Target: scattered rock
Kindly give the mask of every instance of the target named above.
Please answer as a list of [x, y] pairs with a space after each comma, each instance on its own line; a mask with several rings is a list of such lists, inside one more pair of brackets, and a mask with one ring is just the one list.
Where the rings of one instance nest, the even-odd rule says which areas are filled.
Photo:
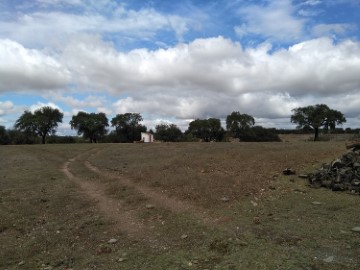
[[258, 203], [254, 202], [255, 201], [250, 201], [251, 203], [254, 207], [258, 206]]
[[237, 243], [241, 246], [248, 246], [249, 244], [249, 243], [245, 241], [241, 241]]
[[323, 262], [330, 263], [334, 261], [334, 256], [330, 256], [322, 260], [325, 261]]
[[290, 168], [285, 168], [287, 169], [283, 170], [283, 175], [295, 175], [296, 173], [296, 171]]
[[313, 201], [312, 204], [315, 205], [322, 205], [322, 203], [317, 201]]
[[353, 232], [357, 232], [360, 233], [360, 226], [357, 226], [351, 229]]
[[[324, 187], [332, 190], [333, 191], [349, 191], [353, 194], [360, 194], [360, 149], [355, 146], [352, 150], [346, 153], [342, 157], [338, 158], [327, 164], [323, 164], [321, 168], [312, 173], [308, 175], [308, 179], [311, 186], [316, 188], [320, 187]], [[356, 144], [359, 146], [360, 144]]]
[[306, 192], [306, 190], [301, 189], [297, 188], [293, 190], [295, 191], [293, 192], [301, 193], [305, 194]]
[[123, 262], [127, 259], [126, 258], [122, 258], [122, 257], [118, 259], [118, 262]]
[[188, 238], [188, 235], [184, 234], [182, 236], [181, 234], [181, 239], [185, 239]]
[[297, 177], [307, 179], [308, 177], [308, 175], [306, 174], [302, 174]]
[[155, 206], [151, 204], [146, 204], [146, 208], [148, 209], [152, 209], [156, 207]]
[[221, 201], [224, 202], [228, 202], [230, 199], [229, 198], [224, 196], [224, 197], [221, 198]]
[[114, 244], [118, 242], [118, 239], [113, 238], [109, 240], [108, 243], [110, 244]]
[[269, 187], [270, 190], [276, 190], [276, 187], [271, 185]]
[[108, 254], [112, 252], [112, 249], [110, 247], [104, 246], [99, 246], [97, 250], [96, 251], [97, 254], [99, 255], [104, 254]]
[[26, 262], [22, 261], [18, 263], [18, 266], [21, 266], [25, 264], [25, 263]]

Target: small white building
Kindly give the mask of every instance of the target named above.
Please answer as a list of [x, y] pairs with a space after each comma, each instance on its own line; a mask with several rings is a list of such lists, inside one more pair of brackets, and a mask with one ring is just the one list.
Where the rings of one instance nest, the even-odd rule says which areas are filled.
[[141, 140], [145, 143], [150, 143], [154, 142], [154, 135], [151, 133], [145, 132], [141, 132]]

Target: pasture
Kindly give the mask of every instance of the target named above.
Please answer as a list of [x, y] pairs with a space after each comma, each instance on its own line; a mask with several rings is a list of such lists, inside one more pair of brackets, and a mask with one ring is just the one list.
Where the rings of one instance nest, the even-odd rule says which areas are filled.
[[[360, 196], [311, 188], [298, 175], [309, 172], [346, 152], [344, 142], [308, 142], [291, 141], [279, 143], [187, 143], [46, 145], [0, 146], [0, 269], [217, 269], [360, 269], [360, 233], [350, 230], [360, 225]], [[282, 171], [286, 168], [296, 169], [297, 175], [283, 176]]]

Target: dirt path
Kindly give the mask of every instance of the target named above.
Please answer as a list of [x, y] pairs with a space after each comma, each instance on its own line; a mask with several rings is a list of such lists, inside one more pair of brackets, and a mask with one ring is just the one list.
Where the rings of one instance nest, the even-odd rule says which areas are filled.
[[158, 192], [156, 192], [149, 187], [138, 184], [124, 177], [113, 174], [109, 172], [103, 172], [97, 167], [87, 160], [83, 163], [88, 169], [96, 173], [109, 179], [117, 180], [122, 184], [129, 187], [133, 188], [144, 195], [144, 196], [148, 198], [155, 204], [162, 208], [169, 210], [174, 213], [191, 212], [198, 212], [198, 209], [191, 205], [185, 202], [167, 196]]
[[177, 214], [185, 212], [199, 220], [202, 224], [206, 226], [210, 226], [219, 227], [220, 224], [223, 225], [223, 217], [214, 217], [210, 215], [208, 210], [177, 199], [166, 195], [162, 193], [155, 191], [151, 188], [134, 182], [127, 178], [108, 171], [103, 171], [89, 161], [89, 160], [85, 160], [84, 164], [88, 169], [97, 174], [108, 179], [115, 180], [126, 186], [133, 188], [142, 194], [150, 200], [150, 202], [158, 207], [165, 209]]
[[94, 151], [93, 148], [92, 150], [77, 156], [71, 159], [64, 164], [62, 168], [63, 173], [67, 176], [67, 178], [79, 186], [84, 193], [91, 199], [95, 200], [97, 204], [98, 208], [104, 215], [108, 219], [116, 222], [116, 225], [120, 230], [125, 232], [131, 237], [136, 235], [137, 237], [141, 236], [145, 236], [147, 233], [147, 229], [142, 221], [134, 217], [134, 215], [128, 211], [124, 210], [124, 201], [117, 199], [109, 198], [106, 194], [104, 185], [78, 177], [73, 174], [70, 169], [70, 165], [75, 162], [82, 156]]

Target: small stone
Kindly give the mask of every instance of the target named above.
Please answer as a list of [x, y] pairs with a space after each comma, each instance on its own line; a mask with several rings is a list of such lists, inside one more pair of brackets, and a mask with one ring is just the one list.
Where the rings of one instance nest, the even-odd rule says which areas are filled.
[[188, 235], [184, 234], [181, 236], [181, 239], [185, 239], [188, 238]]
[[270, 190], [276, 190], [276, 187], [271, 185], [269, 187]]
[[258, 204], [256, 202], [252, 201], [250, 201], [251, 203], [254, 207], [258, 206]]
[[96, 251], [97, 254], [99, 255], [104, 254], [108, 254], [112, 252], [112, 249], [109, 247], [104, 246], [100, 246]]
[[151, 204], [147, 204], [146, 207], [147, 209], [151, 209], [155, 208], [155, 206]]
[[118, 242], [118, 239], [113, 238], [109, 240], [108, 243], [110, 244], [114, 244]]
[[301, 193], [305, 194], [306, 192], [306, 190], [301, 189], [297, 188], [293, 190], [295, 191], [293, 192]]
[[321, 205], [322, 203], [317, 201], [313, 201], [312, 204], [315, 205]]
[[122, 258], [122, 257], [118, 259], [118, 262], [123, 262], [127, 259], [126, 258]]
[[360, 226], [357, 226], [351, 229], [353, 232], [360, 232]]
[[308, 175], [306, 174], [301, 174], [297, 177], [307, 179], [308, 177]]
[[222, 196], [221, 201], [226, 202], [228, 202], [230, 199], [227, 197], [223, 197]]
[[255, 225], [256, 223], [257, 225], [260, 224], [260, 218], [258, 217], [254, 217], [253, 221]]
[[240, 241], [239, 244], [241, 246], [248, 246], [248, 242], [242, 241]]
[[286, 175], [295, 175], [296, 173], [296, 171], [290, 168], [285, 168], [287, 169], [283, 170], [283, 174]]
[[18, 263], [18, 266], [21, 266], [25, 264], [25, 263], [26, 262], [22, 261]]
[[330, 256], [322, 260], [325, 261], [323, 262], [330, 263], [334, 261], [334, 256]]

